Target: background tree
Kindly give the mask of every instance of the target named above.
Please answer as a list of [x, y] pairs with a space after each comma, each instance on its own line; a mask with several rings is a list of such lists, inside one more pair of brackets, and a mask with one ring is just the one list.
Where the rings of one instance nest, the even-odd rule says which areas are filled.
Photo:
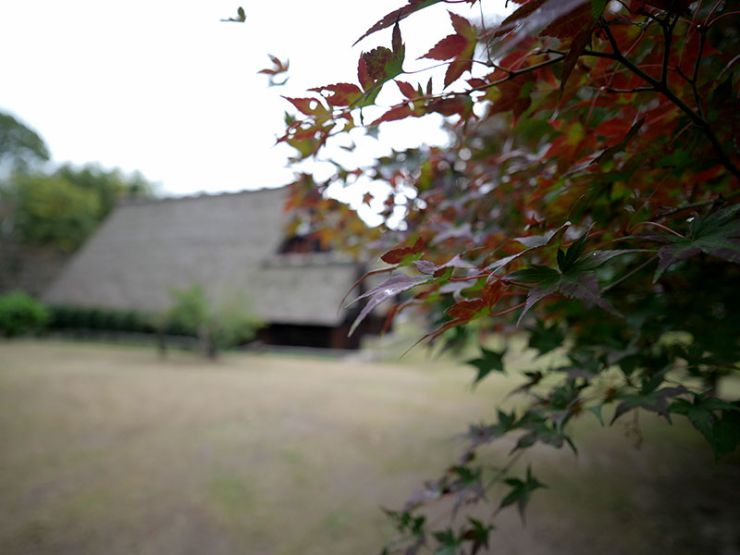
[[3, 197], [8, 209], [6, 218], [7, 234], [24, 245], [46, 246], [68, 252], [75, 250], [84, 242], [120, 200], [151, 197], [154, 187], [139, 174], [125, 176], [118, 170], [104, 170], [94, 164], [76, 168], [67, 164], [50, 174], [35, 172], [16, 172], [10, 179], [3, 192]]
[[9, 195], [14, 203], [14, 213], [13, 232], [17, 240], [25, 245], [48, 246], [69, 252], [80, 246], [98, 224], [101, 210], [99, 197], [95, 192], [79, 188], [64, 178], [39, 174], [19, 174], [14, 178], [12, 188]]
[[79, 247], [120, 200], [151, 197], [155, 187], [138, 172], [126, 176], [119, 169], [106, 170], [94, 164], [77, 167], [66, 163], [50, 173], [42, 171], [40, 164], [49, 160], [48, 149], [39, 135], [8, 114], [0, 113], [0, 229], [4, 241], [29, 245], [50, 247], [69, 252]]
[[[336, 83], [312, 89], [310, 98], [288, 98], [297, 111], [281, 140], [296, 148], [297, 159], [310, 158], [363, 124], [371, 134], [378, 125], [434, 113], [444, 115], [455, 134], [449, 148], [421, 147], [387, 155], [368, 168], [339, 167], [333, 178], [319, 182], [306, 173], [294, 183], [292, 204], [318, 207], [330, 185], [350, 186], [360, 174], [390, 186], [380, 247], [388, 279], [364, 295], [368, 302], [359, 320], [381, 302], [406, 294], [392, 315], [415, 305], [437, 315], [438, 326], [422, 340], [444, 340], [473, 328], [503, 334], [527, 332], [529, 346], [552, 361], [526, 372], [527, 381], [516, 390], [520, 403], [498, 408], [496, 421], [472, 426], [461, 458], [397, 512], [389, 512], [402, 536], [387, 550], [412, 553], [431, 547], [438, 553], [477, 552], [486, 547], [498, 513], [512, 505], [524, 510], [533, 492], [542, 487], [530, 467], [520, 469], [530, 447], [539, 444], [576, 449], [571, 422], [585, 416], [611, 422], [648, 410], [668, 420], [683, 416], [707, 439], [717, 458], [734, 451], [740, 440], [740, 402], [721, 396], [720, 379], [740, 369], [740, 326], [736, 288], [740, 274], [740, 226], [737, 99], [740, 80], [738, 15], [727, 2], [667, 0], [521, 0], [508, 18], [489, 28], [449, 12], [450, 31], [422, 57], [445, 65], [443, 82], [418, 78], [425, 68], [410, 68], [400, 27], [413, 37], [413, 13], [439, 3], [477, 5], [480, 1], [411, 0], [370, 27], [362, 38], [392, 27], [391, 43], [360, 55], [357, 83]], [[506, 352], [483, 348], [471, 362], [478, 382], [491, 373], [506, 371]], [[451, 499], [458, 517], [451, 526], [435, 529], [426, 523], [426, 505]], [[494, 466], [480, 457], [480, 448], [507, 436], [515, 446], [508, 459]], [[486, 500], [496, 507], [489, 520], [463, 519], [461, 508]], [[377, 113], [379, 95], [393, 82], [401, 101]], [[401, 205], [407, 213], [401, 228], [387, 223]], [[321, 227], [322, 210], [308, 210], [311, 225]], [[335, 212], [325, 234], [337, 229]]]
[[49, 151], [43, 140], [36, 132], [25, 125], [10, 114], [0, 111], [0, 177], [9, 175], [17, 171], [24, 171], [49, 160], [50, 156]]
[[119, 169], [106, 170], [94, 164], [88, 164], [80, 167], [76, 167], [65, 163], [54, 172], [54, 176], [65, 180], [79, 189], [94, 193], [98, 197], [99, 211], [97, 217], [100, 222], [112, 211], [120, 200], [152, 197], [154, 193], [154, 186], [139, 173], [135, 172], [129, 175], [125, 175]]

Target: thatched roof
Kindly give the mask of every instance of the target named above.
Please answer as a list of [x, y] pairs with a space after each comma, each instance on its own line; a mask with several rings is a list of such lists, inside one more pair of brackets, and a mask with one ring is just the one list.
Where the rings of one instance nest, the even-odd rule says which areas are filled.
[[220, 195], [155, 200], [123, 205], [116, 209], [74, 257], [44, 295], [44, 301], [53, 304], [105, 308], [133, 309], [153, 312], [165, 309], [172, 303], [171, 291], [199, 284], [213, 303], [231, 303], [246, 297], [251, 310], [270, 323], [307, 324], [334, 326], [344, 321], [344, 315], [338, 310], [341, 300], [358, 275], [358, 265], [331, 253], [278, 255], [278, 249], [284, 238], [283, 229], [288, 217], [283, 210], [286, 189], [272, 189]]

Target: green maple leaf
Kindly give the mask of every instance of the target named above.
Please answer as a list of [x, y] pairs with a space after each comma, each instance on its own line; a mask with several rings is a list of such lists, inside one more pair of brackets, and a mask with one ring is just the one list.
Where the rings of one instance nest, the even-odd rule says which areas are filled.
[[740, 263], [740, 203], [732, 206], [721, 209], [702, 218], [697, 217], [692, 221], [687, 238], [670, 236], [664, 238], [670, 243], [658, 251], [659, 264], [654, 279], [656, 282], [666, 270], [676, 262], [687, 259], [703, 252], [703, 253], [735, 263]]
[[435, 555], [457, 555], [460, 543], [454, 532], [449, 529], [436, 532], [433, 533], [435, 539], [440, 543], [435, 551]]
[[565, 251], [559, 250], [557, 254], [558, 269], [540, 265], [535, 265], [510, 273], [508, 278], [514, 281], [523, 282], [532, 286], [528, 293], [526, 303], [519, 317], [517, 325], [521, 323], [525, 316], [539, 301], [553, 294], [561, 294], [568, 298], [578, 299], [590, 306], [597, 306], [616, 315], [616, 311], [603, 297], [594, 271], [608, 261], [619, 256], [641, 252], [647, 252], [643, 249], [601, 250], [583, 254], [587, 233], [585, 233]]
[[504, 349], [500, 352], [498, 352], [481, 347], [481, 357], [466, 361], [466, 363], [477, 368], [478, 373], [474, 381], [474, 385], [478, 384], [481, 381], [489, 374], [494, 371], [503, 373], [505, 372], [503, 358], [506, 353], [506, 349]]
[[720, 399], [704, 395], [696, 395], [692, 402], [682, 399], [677, 400], [670, 405], [669, 410], [674, 413], [681, 414], [687, 417], [691, 423], [705, 438], [711, 445], [717, 460], [724, 455], [733, 451], [740, 441], [740, 429], [737, 425], [740, 418], [740, 405], [727, 402]]
[[557, 322], [548, 327], [542, 320], [537, 320], [534, 327], [527, 329], [530, 333], [528, 346], [538, 351], [538, 356], [541, 356], [558, 348], [562, 345], [565, 340], [565, 334], [560, 328]]
[[494, 526], [489, 524], [487, 525], [475, 518], [469, 517], [468, 520], [471, 526], [463, 535], [463, 539], [471, 543], [471, 555], [475, 555], [482, 549], [488, 550], [489, 546], [489, 539], [490, 533], [494, 528]]
[[537, 489], [547, 487], [537, 480], [532, 474], [531, 467], [528, 467], [525, 479], [523, 480], [516, 478], [507, 479], [505, 482], [511, 489], [509, 493], [505, 496], [500, 505], [500, 509], [516, 503], [522, 520], [525, 521], [525, 510], [531, 496], [531, 493]]

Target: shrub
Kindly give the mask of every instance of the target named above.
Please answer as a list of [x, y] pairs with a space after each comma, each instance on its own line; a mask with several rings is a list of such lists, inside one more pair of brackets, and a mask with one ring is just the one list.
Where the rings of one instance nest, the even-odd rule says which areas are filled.
[[247, 303], [242, 299], [232, 299], [228, 302], [217, 306], [210, 303], [201, 286], [195, 285], [187, 289], [172, 290], [173, 305], [164, 316], [164, 330], [198, 337], [207, 356], [214, 359], [218, 350], [234, 346], [249, 341], [254, 338], [256, 331], [261, 325], [259, 319], [249, 312]]
[[49, 319], [49, 312], [40, 302], [22, 292], [14, 292], [0, 296], [0, 333], [7, 337], [14, 337], [38, 332], [44, 329]]
[[143, 333], [152, 333], [154, 328], [149, 315], [139, 312], [130, 310], [108, 309], [66, 306], [50, 306], [49, 310], [50, 314], [49, 328], [56, 330], [74, 330]]

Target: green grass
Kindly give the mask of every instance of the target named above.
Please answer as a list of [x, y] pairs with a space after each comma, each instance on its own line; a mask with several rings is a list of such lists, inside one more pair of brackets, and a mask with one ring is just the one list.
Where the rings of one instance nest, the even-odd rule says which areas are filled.
[[[374, 553], [391, 532], [379, 506], [398, 507], [424, 479], [434, 477], [456, 457], [462, 444], [457, 435], [471, 422], [487, 418], [516, 380], [495, 376], [471, 393], [472, 369], [459, 367], [450, 360], [430, 361], [418, 353], [403, 362], [365, 363], [359, 361], [289, 356], [230, 354], [214, 365], [179, 351], [160, 362], [152, 348], [27, 341], [0, 343], [0, 540], [1, 554], [336, 554]], [[549, 488], [533, 498], [525, 529], [513, 510], [500, 514], [494, 545], [497, 553], [705, 553], [737, 550], [740, 497], [733, 486], [740, 477], [737, 456], [716, 466], [704, 441], [679, 423], [671, 428], [642, 417], [643, 447], [638, 451], [621, 423], [603, 431], [593, 419], [579, 424], [580, 456], [537, 447], [529, 461]], [[509, 362], [524, 368], [527, 360], [514, 352]], [[491, 456], [504, 454], [512, 445], [505, 442]]]

